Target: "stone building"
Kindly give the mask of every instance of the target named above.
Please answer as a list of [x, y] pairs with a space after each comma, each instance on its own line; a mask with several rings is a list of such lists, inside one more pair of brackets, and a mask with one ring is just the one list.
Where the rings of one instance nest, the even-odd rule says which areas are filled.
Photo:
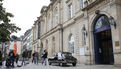
[[40, 51], [43, 51], [43, 49], [47, 49], [48, 53], [48, 57], [52, 56], [55, 52], [65, 51], [70, 52], [77, 58], [79, 63], [86, 64], [112, 64], [117, 65], [121, 64], [121, 35], [120, 37], [121, 33], [120, 27], [121, 23], [121, 0], [51, 0], [51, 4], [50, 2], [49, 6], [43, 6], [43, 8], [41, 10], [41, 15], [39, 19], [41, 21], [40, 36]]
[[37, 52], [41, 51], [40, 50], [40, 22], [39, 17], [38, 17], [34, 24], [33, 28], [32, 26], [33, 33], [33, 37], [32, 50], [33, 48], [32, 53], [36, 51]]

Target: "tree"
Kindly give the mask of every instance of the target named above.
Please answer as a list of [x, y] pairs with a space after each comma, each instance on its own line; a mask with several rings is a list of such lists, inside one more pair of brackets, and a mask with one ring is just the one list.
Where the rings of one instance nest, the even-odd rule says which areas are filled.
[[19, 38], [17, 36], [13, 35], [11, 37], [11, 41], [15, 41]]
[[[16, 26], [15, 25], [15, 24], [9, 22], [11, 21], [10, 18], [14, 17], [12, 13], [6, 12], [5, 8], [3, 8], [3, 4], [2, 1], [4, 0], [0, 0], [0, 43], [2, 44], [10, 40], [10, 35], [15, 32], [18, 33], [16, 32], [22, 29]], [[3, 45], [2, 46], [3, 48]]]

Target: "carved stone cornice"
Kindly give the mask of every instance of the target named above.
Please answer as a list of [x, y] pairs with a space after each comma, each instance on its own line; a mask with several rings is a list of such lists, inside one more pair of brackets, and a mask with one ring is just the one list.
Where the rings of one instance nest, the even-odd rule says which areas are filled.
[[55, 32], [60, 30], [62, 27], [62, 26], [63, 25], [59, 24], [57, 26], [53, 28], [49, 31], [42, 35], [40, 37], [41, 40], [47, 37]]
[[106, 0], [95, 0], [91, 3], [89, 5], [87, 1], [86, 0], [87, 4], [87, 6], [86, 4], [84, 8], [82, 8], [82, 11], [88, 10], [94, 7], [98, 4]]

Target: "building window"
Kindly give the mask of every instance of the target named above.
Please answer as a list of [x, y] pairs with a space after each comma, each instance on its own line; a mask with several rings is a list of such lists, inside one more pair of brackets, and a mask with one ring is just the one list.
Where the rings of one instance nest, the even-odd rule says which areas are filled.
[[46, 33], [47, 26], [46, 21], [46, 16], [44, 19], [44, 24], [43, 22], [44, 26], [44, 33]]
[[69, 52], [74, 53], [74, 38], [72, 34], [69, 38]]
[[69, 18], [72, 18], [72, 4], [73, 3], [69, 4], [68, 8], [69, 6]]
[[55, 37], [53, 37], [52, 41], [53, 39], [53, 50], [52, 48], [54, 54], [55, 52]]
[[49, 14], [48, 21], [48, 30], [52, 29], [51, 28], [51, 18]]
[[85, 31], [82, 30], [82, 34], [83, 46], [87, 45], [86, 44], [86, 35]]
[[58, 12], [56, 8], [55, 15], [55, 25], [59, 24], [58, 23]]
[[81, 5], [83, 9], [85, 6], [85, 4], [84, 4], [86, 0], [81, 0]]

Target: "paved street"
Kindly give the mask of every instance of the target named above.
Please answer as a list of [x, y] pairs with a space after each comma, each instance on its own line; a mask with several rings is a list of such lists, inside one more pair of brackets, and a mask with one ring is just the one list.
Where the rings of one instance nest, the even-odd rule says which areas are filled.
[[121, 69], [121, 67], [115, 67], [111, 65], [78, 65], [75, 67], [74, 67], [71, 65], [64, 66], [52, 65], [46, 65], [46, 66], [41, 64], [40, 62], [38, 65], [31, 63], [26, 65], [25, 65], [21, 67], [16, 67], [16, 66], [13, 68], [6, 68], [5, 66], [1, 67], [0, 68], [1, 69]]

